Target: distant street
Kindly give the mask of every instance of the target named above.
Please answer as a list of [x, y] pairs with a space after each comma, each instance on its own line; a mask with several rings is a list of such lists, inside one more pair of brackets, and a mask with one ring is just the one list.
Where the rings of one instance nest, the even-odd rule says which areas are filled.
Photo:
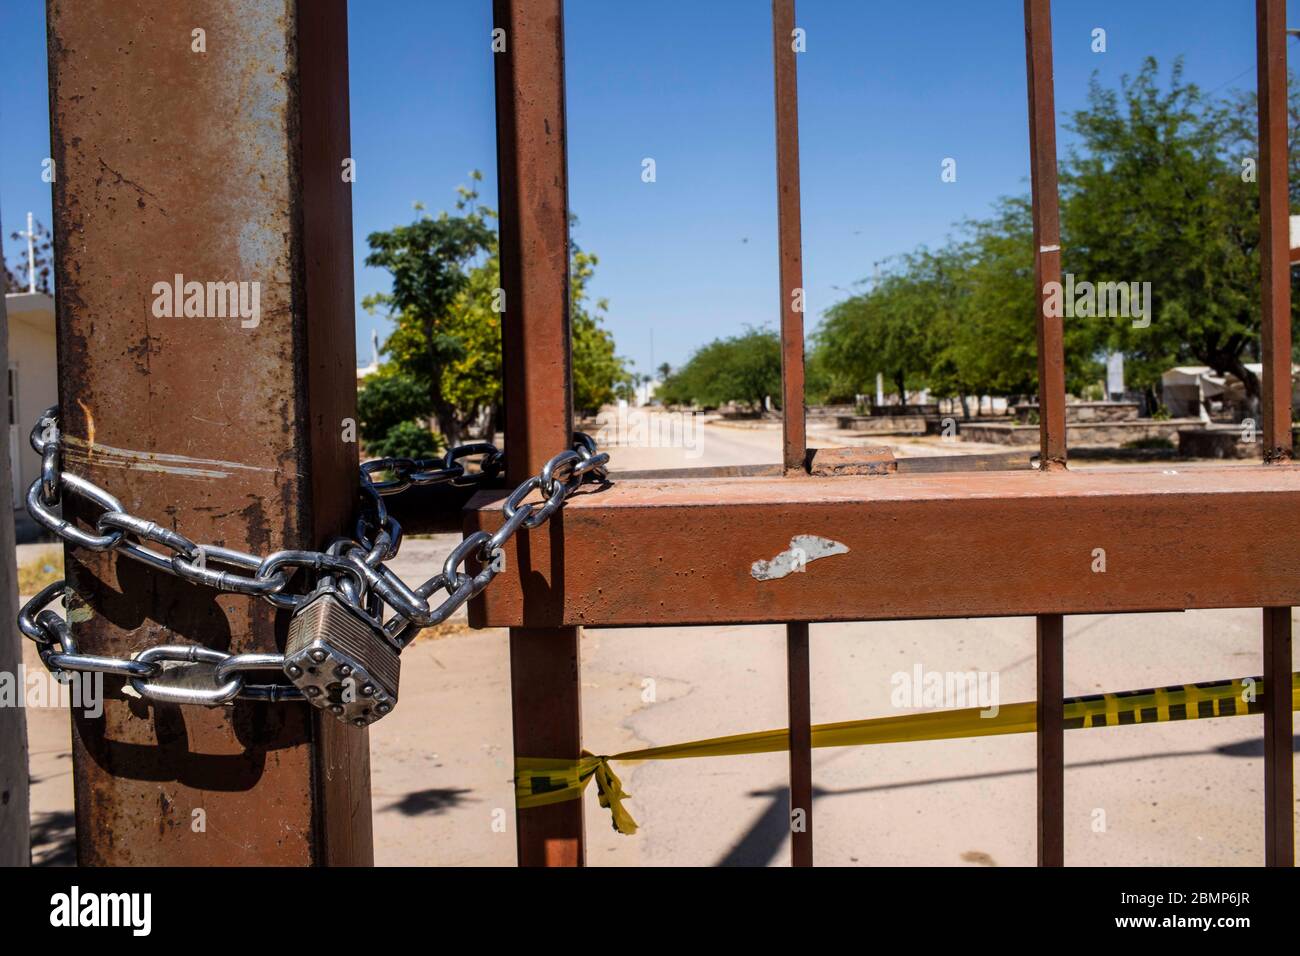
[[[617, 470], [659, 469], [780, 463], [781, 423], [777, 421], [719, 421], [710, 416], [701, 418], [701, 424], [681, 428], [680, 432], [692, 436], [694, 447], [626, 447], [601, 445], [610, 451], [612, 467]], [[856, 435], [834, 429], [834, 422], [814, 419], [808, 423], [809, 447], [845, 445], [889, 445], [897, 458], [945, 455], [969, 455], [1010, 451], [1009, 446], [945, 440], [936, 435], [911, 438]]]

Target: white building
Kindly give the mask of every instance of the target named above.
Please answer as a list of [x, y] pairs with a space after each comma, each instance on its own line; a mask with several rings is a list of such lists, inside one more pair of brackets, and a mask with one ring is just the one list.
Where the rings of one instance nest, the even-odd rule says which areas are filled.
[[[1243, 407], [1246, 403], [1246, 390], [1244, 384], [1233, 374], [1222, 375], [1205, 366], [1184, 366], [1170, 369], [1162, 374], [1161, 401], [1173, 417], [1199, 417], [1204, 421], [1210, 420], [1206, 405]], [[1293, 411], [1300, 408], [1300, 382], [1297, 378], [1300, 366], [1292, 365], [1292, 399]], [[1264, 373], [1262, 363], [1243, 363], [1244, 367], [1262, 380]]]
[[9, 460], [13, 477], [14, 508], [21, 508], [28, 488], [40, 475], [40, 457], [29, 447], [28, 434], [40, 413], [58, 402], [55, 311], [53, 298], [45, 293], [5, 294], [4, 298], [8, 336], [8, 383]]
[[642, 407], [650, 405], [658, 389], [663, 384], [660, 380], [652, 379], [643, 382], [637, 385], [634, 390], [634, 404], [638, 407]]

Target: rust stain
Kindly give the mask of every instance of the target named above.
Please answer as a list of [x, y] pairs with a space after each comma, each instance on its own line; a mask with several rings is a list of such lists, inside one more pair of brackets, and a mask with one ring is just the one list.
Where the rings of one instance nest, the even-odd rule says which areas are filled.
[[[304, 133], [297, 116], [301, 46], [315, 43], [318, 62], [336, 64], [346, 18], [342, 0], [313, 3], [307, 15], [329, 24], [304, 41], [296, 0], [198, 0], [185, 6], [138, 0], [49, 0], [52, 133], [61, 403], [69, 466], [104, 486], [134, 512], [165, 520], [196, 538], [265, 551], [306, 544], [302, 500], [307, 495], [295, 393], [307, 376], [296, 340], [306, 319], [300, 272], [310, 267], [302, 252]], [[110, 693], [103, 721], [76, 721], [74, 756], [82, 862], [121, 864], [307, 863], [314, 855], [313, 734], [305, 708], [285, 708], [253, 725], [250, 708], [180, 711]], [[193, 588], [101, 555], [69, 554], [69, 580], [96, 614], [77, 623], [79, 640], [88, 653], [128, 653], [147, 642], [174, 639], [251, 650], [275, 648], [275, 609], [235, 595], [195, 600]], [[154, 315], [154, 285], [178, 275], [197, 282], [259, 282], [261, 323], [254, 329], [216, 318]], [[188, 818], [195, 805], [249, 828], [229, 843], [190, 833]], [[208, 54], [192, 54], [188, 37], [195, 22], [208, 32]], [[95, 514], [73, 502], [68, 517], [94, 525]], [[346, 119], [346, 109], [334, 99], [322, 111]]]

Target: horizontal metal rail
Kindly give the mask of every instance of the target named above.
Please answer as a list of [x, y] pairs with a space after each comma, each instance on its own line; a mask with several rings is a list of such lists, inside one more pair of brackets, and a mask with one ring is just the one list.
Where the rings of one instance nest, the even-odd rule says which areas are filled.
[[[850, 478], [619, 481], [602, 490], [575, 495], [549, 533], [512, 541], [496, 585], [469, 605], [473, 626], [628, 626], [1102, 613], [1221, 607], [1282, 606], [1300, 603], [1300, 466], [1259, 467], [1068, 472], [1017, 472]], [[774, 580], [756, 580], [751, 565], [788, 549], [795, 535], [814, 535], [844, 544], [849, 551], [806, 563], [805, 570]], [[500, 519], [496, 492], [480, 492], [466, 512], [466, 531], [493, 530]]]

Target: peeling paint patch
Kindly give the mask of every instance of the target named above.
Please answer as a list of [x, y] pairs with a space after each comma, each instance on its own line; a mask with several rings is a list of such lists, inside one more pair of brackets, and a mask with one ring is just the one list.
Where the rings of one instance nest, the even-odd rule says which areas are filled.
[[75, 607], [69, 608], [66, 615], [69, 623], [77, 624], [92, 620], [95, 616], [93, 608], [88, 605], [80, 604]]
[[759, 560], [754, 562], [751, 568], [751, 574], [756, 580], [763, 581], [780, 579], [792, 573], [804, 571], [807, 564], [821, 558], [850, 552], [848, 546], [840, 542], [814, 535], [795, 535], [790, 542], [790, 547], [770, 560]]

